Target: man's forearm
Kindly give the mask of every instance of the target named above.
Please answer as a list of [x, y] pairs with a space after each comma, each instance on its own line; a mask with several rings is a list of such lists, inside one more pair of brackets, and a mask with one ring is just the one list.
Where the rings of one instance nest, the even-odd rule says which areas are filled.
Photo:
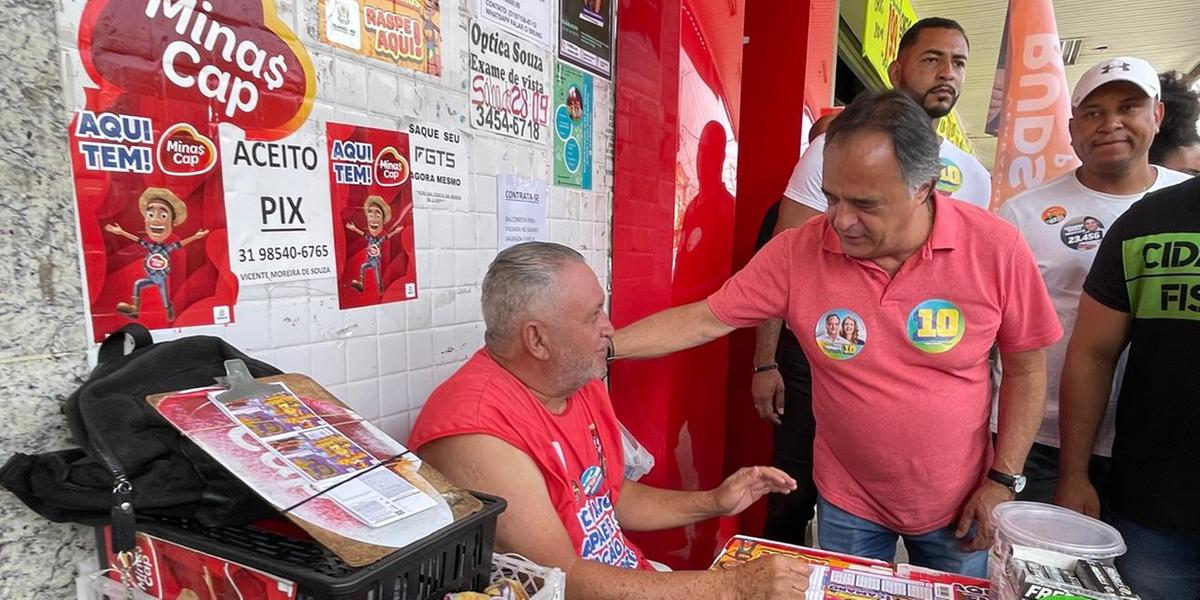
[[666, 490], [626, 480], [624, 484], [617, 508], [617, 515], [623, 529], [631, 531], [653, 531], [689, 525], [719, 515], [712, 491], [686, 491]]
[[720, 322], [708, 307], [705, 299], [694, 303], [665, 310], [645, 318], [615, 332], [612, 342], [616, 358], [651, 358], [700, 345], [723, 336], [734, 329]]
[[1045, 355], [1043, 351], [1038, 351], [1020, 362], [1002, 360], [1003, 371], [1000, 390], [996, 450], [992, 468], [1007, 474], [1023, 473], [1025, 461], [1039, 429], [1044, 415], [1046, 386]]
[[772, 363], [776, 361], [775, 357], [780, 333], [783, 323], [782, 319], [769, 319], [760, 325], [756, 330], [756, 338], [754, 360], [754, 366], [759, 366]]
[[1107, 406], [1116, 361], [1102, 357], [1080, 360], [1069, 352], [1067, 361], [1064, 366], [1059, 395], [1060, 463], [1059, 467], [1060, 477], [1087, 477], [1088, 469], [1097, 434]]

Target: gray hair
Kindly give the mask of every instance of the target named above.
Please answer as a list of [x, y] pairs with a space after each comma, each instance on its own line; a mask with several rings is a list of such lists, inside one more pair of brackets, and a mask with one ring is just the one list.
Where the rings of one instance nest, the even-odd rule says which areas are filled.
[[557, 289], [557, 277], [562, 268], [571, 262], [586, 263], [584, 257], [577, 251], [564, 245], [548, 242], [532, 241], [518, 244], [501, 251], [490, 265], [482, 283], [482, 308], [485, 325], [485, 342], [490, 346], [511, 339], [522, 321], [536, 306], [537, 302]]
[[877, 94], [863, 94], [857, 98], [833, 120], [826, 132], [826, 149], [840, 137], [863, 131], [873, 131], [887, 134], [891, 139], [900, 173], [909, 189], [913, 190], [938, 178], [941, 170], [940, 159], [940, 140], [931, 125], [929, 116], [913, 99], [898, 91], [889, 91]]

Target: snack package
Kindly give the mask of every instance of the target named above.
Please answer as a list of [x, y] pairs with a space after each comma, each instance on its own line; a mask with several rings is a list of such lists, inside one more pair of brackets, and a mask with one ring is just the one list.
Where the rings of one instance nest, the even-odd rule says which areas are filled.
[[507, 578], [500, 578], [482, 592], [469, 592], [449, 593], [445, 595], [443, 600], [529, 600], [529, 596], [521, 583], [515, 580]]

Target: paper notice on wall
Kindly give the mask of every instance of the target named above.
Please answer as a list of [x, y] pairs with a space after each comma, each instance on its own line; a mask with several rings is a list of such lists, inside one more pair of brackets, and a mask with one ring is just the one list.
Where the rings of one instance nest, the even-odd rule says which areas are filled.
[[471, 127], [531, 142], [545, 142], [550, 109], [550, 62], [546, 54], [533, 44], [476, 21], [470, 25], [470, 118]]
[[546, 181], [515, 176], [499, 176], [497, 180], [498, 200], [498, 250], [502, 250], [522, 242], [547, 239], [547, 219], [548, 189]]
[[416, 123], [408, 125], [408, 130], [411, 150], [412, 186], [415, 201], [418, 206], [428, 207], [467, 200], [468, 167], [467, 145], [460, 130], [429, 123]]
[[231, 268], [243, 286], [332, 277], [334, 272], [330, 201], [325, 150], [321, 147], [316, 123], [310, 120], [293, 135], [275, 142], [246, 140], [242, 130], [226, 125], [221, 126], [220, 152], [225, 181], [226, 212]]
[[551, 47], [553, 34], [550, 24], [551, 7], [550, 0], [478, 0], [478, 14], [480, 18], [509, 32], [539, 44], [547, 48]]
[[593, 76], [563, 63], [558, 63], [556, 68], [554, 94], [555, 99], [554, 122], [554, 184], [592, 190]]
[[559, 57], [565, 60], [607, 79], [611, 78], [612, 67], [614, 31], [613, 22], [613, 6], [617, 0], [561, 0]]

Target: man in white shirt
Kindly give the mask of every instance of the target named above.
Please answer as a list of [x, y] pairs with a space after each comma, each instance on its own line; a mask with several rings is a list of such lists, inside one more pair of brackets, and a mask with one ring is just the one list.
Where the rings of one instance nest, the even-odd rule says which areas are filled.
[[[969, 45], [965, 32], [956, 21], [932, 16], [918, 21], [901, 38], [897, 57], [888, 68], [888, 75], [896, 89], [909, 95], [923, 107], [931, 119], [931, 126], [936, 127], [938, 120], [950, 113], [959, 98], [967, 64]], [[800, 225], [809, 217], [826, 209], [825, 194], [821, 191], [824, 143], [824, 136], [818, 136], [795, 166], [784, 194], [792, 203], [785, 202], [781, 210], [777, 231]], [[990, 200], [990, 173], [973, 157], [943, 138], [940, 149], [942, 172], [938, 188], [954, 198], [987, 208]], [[811, 212], [796, 208], [809, 208]]]
[[[1045, 418], [1025, 466], [1027, 486], [1018, 499], [1045, 502], [1054, 501], [1055, 485], [1073, 487], [1072, 481], [1058, 482], [1059, 446], [1059, 385], [1068, 342], [1072, 333], [1083, 283], [1107, 228], [1146, 193], [1184, 181], [1187, 175], [1149, 164], [1148, 151], [1163, 118], [1160, 84], [1155, 70], [1146, 60], [1118, 56], [1094, 66], [1081, 77], [1073, 92], [1070, 130], [1073, 146], [1083, 165], [1037, 189], [1016, 195], [1001, 207], [998, 214], [1018, 227], [1033, 252], [1065, 333], [1047, 352], [1047, 390]], [[1123, 356], [1117, 369], [1108, 410], [1092, 453], [1090, 476], [1100, 491], [1114, 437], [1115, 406], [1124, 360]]]

